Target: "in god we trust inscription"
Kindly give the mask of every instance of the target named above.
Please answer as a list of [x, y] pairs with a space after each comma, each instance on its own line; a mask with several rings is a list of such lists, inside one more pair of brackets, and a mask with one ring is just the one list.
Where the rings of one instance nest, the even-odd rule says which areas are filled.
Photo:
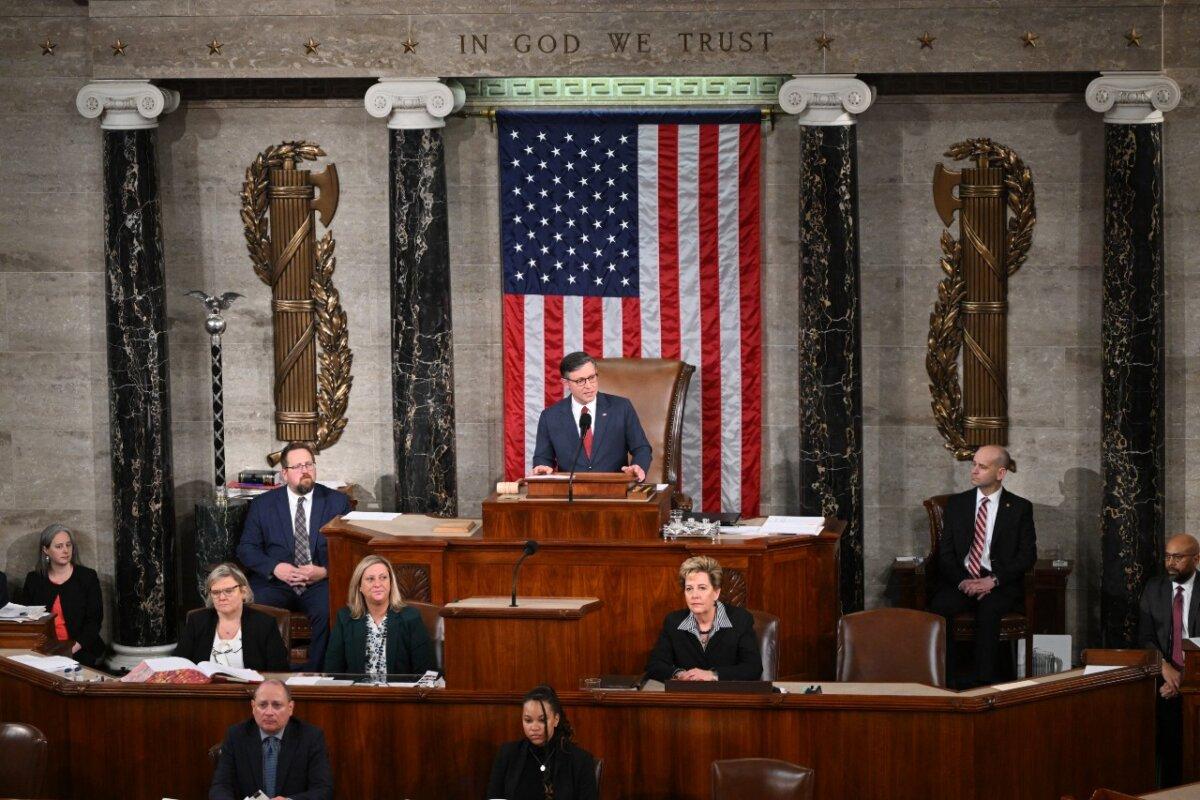
[[512, 36], [474, 32], [458, 34], [459, 54], [486, 55], [497, 50], [512, 51], [522, 54], [567, 55], [579, 52], [582, 47], [591, 52], [601, 51], [612, 54], [666, 52], [718, 54], [769, 52], [774, 31], [750, 30], [729, 30], [725, 31], [680, 31], [667, 34], [654, 34], [644, 31], [610, 31], [589, 33], [573, 32], [520, 33]]

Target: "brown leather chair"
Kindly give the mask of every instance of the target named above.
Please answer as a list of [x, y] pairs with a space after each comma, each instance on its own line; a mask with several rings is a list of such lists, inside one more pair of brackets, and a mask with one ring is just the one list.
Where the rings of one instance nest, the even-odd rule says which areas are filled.
[[744, 758], [713, 761], [711, 766], [712, 800], [798, 800], [811, 800], [814, 796], [814, 770], [780, 760], [763, 758]]
[[413, 607], [421, 614], [421, 618], [434, 645], [436, 667], [439, 671], [443, 671], [443, 655], [445, 635], [444, 630], [444, 619], [439, 615], [443, 607], [434, 604], [409, 600], [405, 600], [406, 605]]
[[[272, 617], [277, 625], [286, 650], [290, 653], [292, 644], [292, 623], [293, 613], [288, 610], [272, 606], [255, 603], [249, 603], [248, 607]], [[188, 618], [207, 610], [206, 608], [192, 609], [187, 614]]]
[[754, 617], [754, 629], [759, 645], [763, 668], [761, 679], [768, 681], [775, 681], [778, 675], [779, 654], [778, 645], [779, 617], [765, 611], [746, 609]]
[[41, 731], [34, 726], [21, 723], [0, 723], [0, 793], [0, 797], [29, 798], [42, 796], [46, 778], [48, 743]]
[[691, 498], [683, 494], [681, 480], [681, 447], [684, 406], [688, 387], [695, 367], [678, 360], [609, 358], [596, 360], [597, 371], [601, 374], [600, 385], [602, 391], [628, 398], [633, 405], [653, 450], [652, 459], [647, 475], [647, 482], [664, 483], [673, 486], [673, 505], [684, 510], [691, 510]]
[[[921, 566], [917, 584], [917, 605], [924, 610], [937, 587], [938, 550], [943, 528], [943, 518], [949, 495], [937, 495], [922, 501], [929, 520], [930, 544], [929, 555]], [[1035, 628], [1035, 592], [1031, 591], [1034, 583], [1034, 572], [1031, 568], [1025, 575], [1024, 613], [1014, 612], [1006, 613], [1001, 620], [1000, 642], [1025, 642], [1025, 677], [1031, 676], [1033, 669], [1033, 635]], [[974, 616], [968, 612], [954, 617], [948, 631], [948, 642], [970, 642], [974, 640], [975, 630]]]
[[883, 608], [844, 615], [839, 619], [837, 629], [837, 680], [845, 682], [884, 682], [917, 683], [938, 687], [945, 687], [945, 652], [946, 644], [945, 621], [940, 615], [900, 608]]

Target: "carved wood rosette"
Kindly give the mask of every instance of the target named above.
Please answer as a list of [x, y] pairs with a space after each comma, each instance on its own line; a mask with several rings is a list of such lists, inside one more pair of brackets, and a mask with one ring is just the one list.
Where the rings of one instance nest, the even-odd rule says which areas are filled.
[[[309, 442], [317, 453], [338, 441], [348, 421], [345, 415], [352, 381], [347, 319], [333, 280], [335, 242], [329, 230], [318, 240], [315, 230], [315, 213], [320, 215], [322, 225], [329, 226], [335, 214], [339, 196], [336, 164], [319, 173], [295, 168], [297, 164], [327, 155], [317, 144], [299, 140], [267, 147], [247, 169], [241, 195], [244, 231], [253, 267], [260, 279], [272, 289], [275, 376], [274, 387], [276, 435], [279, 440]], [[273, 466], [279, 460], [276, 452], [266, 457]]]
[[[1007, 343], [1008, 279], [1025, 263], [1036, 219], [1033, 182], [1030, 171], [1013, 149], [985, 138], [957, 142], [944, 153], [948, 158], [973, 160], [974, 165], [957, 172], [936, 164], [933, 179], [933, 202], [944, 224], [949, 227], [958, 211], [960, 236], [957, 240], [944, 230], [941, 237], [943, 278], [930, 320], [926, 366], [930, 380], [931, 404], [937, 428], [946, 441], [945, 446], [960, 460], [970, 459], [977, 447], [988, 444], [1006, 445], [1009, 423], [1007, 404]], [[962, 382], [960, 386], [958, 360], [962, 354]]]

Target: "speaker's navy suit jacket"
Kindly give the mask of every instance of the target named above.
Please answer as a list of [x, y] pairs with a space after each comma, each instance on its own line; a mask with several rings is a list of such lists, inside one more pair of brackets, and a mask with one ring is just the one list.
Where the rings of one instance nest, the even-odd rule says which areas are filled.
[[579, 429], [572, 412], [572, 398], [568, 396], [543, 411], [539, 420], [533, 466], [550, 466], [564, 472], [572, 470], [572, 458], [578, 450], [579, 458], [574, 467], [577, 472], [615, 472], [628, 465], [630, 455], [633, 462], [648, 473], [652, 455], [652, 449], [631, 402], [627, 398], [598, 392], [596, 400], [596, 413], [593, 422], [593, 441], [591, 458], [579, 447], [580, 439]]
[[[251, 502], [236, 556], [252, 573], [252, 584], [261, 581], [286, 586], [272, 574], [279, 563], [295, 563], [295, 539], [293, 522], [290, 513], [286, 486], [259, 495]], [[310, 555], [313, 564], [323, 567], [328, 566], [327, 543], [319, 529], [336, 516], [350, 513], [349, 501], [345, 494], [316, 483], [309, 497], [308, 512], [310, 536]]]

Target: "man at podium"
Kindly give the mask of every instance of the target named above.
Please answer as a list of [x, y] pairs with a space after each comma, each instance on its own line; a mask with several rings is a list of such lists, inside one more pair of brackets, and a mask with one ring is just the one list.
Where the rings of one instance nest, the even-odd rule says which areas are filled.
[[570, 395], [544, 410], [539, 419], [535, 450], [532, 462], [534, 475], [550, 474], [555, 471], [602, 472], [624, 471], [642, 482], [651, 462], [652, 450], [632, 404], [627, 398], [599, 392], [599, 378], [595, 362], [589, 354], [580, 351], [567, 354], [560, 363], [560, 375]]

